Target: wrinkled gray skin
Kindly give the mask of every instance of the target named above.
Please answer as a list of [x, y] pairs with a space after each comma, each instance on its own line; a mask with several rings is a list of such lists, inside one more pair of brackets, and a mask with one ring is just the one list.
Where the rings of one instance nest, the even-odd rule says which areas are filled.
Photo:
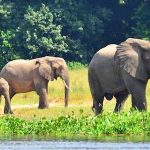
[[131, 94], [132, 100], [132, 107], [137, 109], [141, 111], [147, 109], [147, 105], [146, 100], [145, 93], [147, 82], [150, 77], [150, 42], [148, 41], [137, 39], [132, 38], [128, 38], [127, 40], [123, 42], [119, 45], [112, 44], [105, 47], [98, 51], [93, 57], [89, 65], [88, 74], [89, 84], [93, 100], [93, 110], [97, 116], [101, 111], [102, 113], [104, 96], [107, 100], [111, 100], [114, 96], [116, 99], [116, 105], [114, 111], [116, 112], [120, 111], [123, 105], [129, 94]]
[[[3, 95], [5, 99], [6, 109], [5, 111], [9, 109], [8, 107], [7, 109], [7, 105], [9, 105], [10, 100], [9, 91], [9, 87], [8, 83], [4, 78], [0, 78], [0, 101], [1, 99], [2, 94]], [[11, 111], [10, 113], [12, 113]]]
[[[17, 60], [11, 61], [4, 66], [0, 73], [0, 77], [2, 77], [8, 82], [9, 86], [9, 90], [10, 100], [17, 93], [23, 93], [31, 91], [36, 91], [39, 96], [39, 104], [38, 108], [43, 109], [48, 107], [48, 81], [52, 81], [58, 77], [59, 77], [64, 81], [65, 87], [65, 104], [66, 108], [68, 106], [69, 86], [69, 78], [68, 69], [65, 60], [61, 58], [57, 57], [52, 57], [46, 56], [44, 57], [31, 60]], [[11, 105], [9, 100], [5, 105], [4, 112], [5, 113], [11, 113]]]

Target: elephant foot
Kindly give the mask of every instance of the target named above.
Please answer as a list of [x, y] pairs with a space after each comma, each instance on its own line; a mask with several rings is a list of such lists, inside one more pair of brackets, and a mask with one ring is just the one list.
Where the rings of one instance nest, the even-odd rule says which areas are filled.
[[38, 106], [38, 109], [44, 109], [48, 108], [48, 106]]
[[5, 114], [13, 114], [13, 111], [11, 110], [6, 110], [5, 108], [4, 113]]
[[101, 106], [95, 108], [95, 106], [92, 106], [92, 110], [95, 114], [95, 116], [97, 116], [103, 112], [103, 107]]
[[48, 104], [44, 105], [46, 104], [42, 105], [44, 104], [39, 104], [38, 109], [45, 109], [49, 107], [49, 105]]

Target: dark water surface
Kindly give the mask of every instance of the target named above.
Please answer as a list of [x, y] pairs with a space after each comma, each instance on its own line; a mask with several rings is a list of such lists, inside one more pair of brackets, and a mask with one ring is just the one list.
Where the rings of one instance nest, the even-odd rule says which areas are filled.
[[69, 138], [64, 136], [64, 137], [57, 138], [51, 137], [11, 137], [7, 136], [3, 137], [0, 137], [0, 150], [150, 150], [150, 136], [140, 136], [136, 135], [138, 136], [128, 136], [130, 137], [124, 136], [104, 136], [97, 138], [86, 137], [82, 138], [77, 136], [75, 138], [74, 136]]
[[148, 142], [139, 142], [135, 143], [131, 142], [119, 142], [117, 143], [113, 142], [109, 142], [91, 141], [0, 141], [0, 150], [132, 150], [149, 150], [150, 148], [150, 143]]

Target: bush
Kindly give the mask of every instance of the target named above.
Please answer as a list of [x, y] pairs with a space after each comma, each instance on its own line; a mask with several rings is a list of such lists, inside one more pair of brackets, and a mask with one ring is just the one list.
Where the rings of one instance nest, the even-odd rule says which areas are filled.
[[55, 119], [49, 119], [43, 118], [39, 120], [26, 121], [12, 116], [5, 116], [0, 118], [0, 131], [1, 135], [5, 134], [16, 135], [52, 135], [59, 136], [67, 134], [68, 135], [73, 135], [97, 137], [104, 134], [111, 135], [143, 135], [149, 135], [150, 133], [150, 113], [148, 112], [138, 112], [134, 111], [136, 112], [130, 112], [118, 114], [116, 113], [109, 113], [101, 115], [97, 116], [99, 117], [86, 116], [76, 117], [73, 113], [72, 115], [62, 116], [62, 115]]
[[87, 65], [85, 64], [83, 64], [79, 62], [73, 62], [75, 61], [71, 62], [68, 62], [67, 64], [70, 70], [77, 69], [81, 69], [87, 67]]

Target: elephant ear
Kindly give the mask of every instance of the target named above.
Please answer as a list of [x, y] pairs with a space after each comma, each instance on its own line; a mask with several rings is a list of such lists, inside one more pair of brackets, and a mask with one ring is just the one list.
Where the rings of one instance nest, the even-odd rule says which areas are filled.
[[53, 71], [50, 64], [46, 61], [39, 61], [39, 72], [41, 76], [48, 80], [54, 80], [54, 76]]
[[124, 70], [129, 73], [132, 77], [145, 81], [147, 81], [148, 77], [146, 69], [143, 62], [141, 54], [142, 54], [142, 49], [140, 49], [138, 45], [133, 40], [129, 38], [124, 42], [117, 46], [117, 51], [116, 51], [114, 59], [117, 66], [119, 65], [119, 68]]

